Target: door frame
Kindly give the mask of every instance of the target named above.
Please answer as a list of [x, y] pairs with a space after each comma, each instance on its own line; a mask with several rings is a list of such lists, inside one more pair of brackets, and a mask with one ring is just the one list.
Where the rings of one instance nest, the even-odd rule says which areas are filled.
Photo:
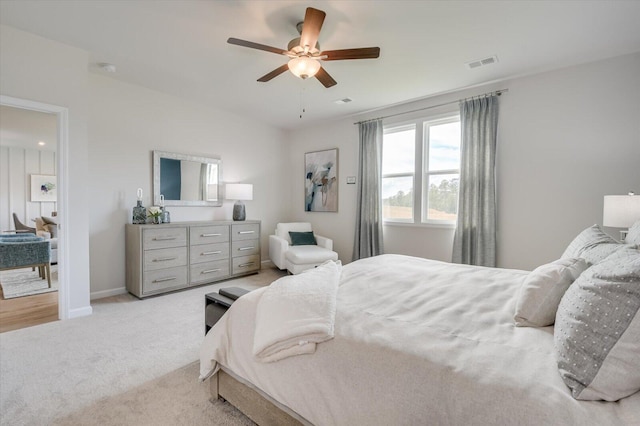
[[58, 317], [63, 320], [69, 318], [69, 284], [68, 280], [69, 260], [67, 240], [68, 236], [68, 193], [67, 189], [68, 163], [68, 137], [69, 133], [68, 114], [68, 108], [60, 106], [29, 100], [0, 95], [0, 105], [53, 114], [57, 116], [57, 178], [58, 190], [57, 194], [58, 226], [58, 281], [59, 285], [58, 292]]

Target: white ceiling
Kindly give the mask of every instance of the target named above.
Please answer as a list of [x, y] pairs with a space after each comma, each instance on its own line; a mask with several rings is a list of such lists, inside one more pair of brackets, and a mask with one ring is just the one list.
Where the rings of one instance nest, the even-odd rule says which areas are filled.
[[[0, 108], [0, 146], [9, 146], [44, 151], [56, 151], [57, 147], [57, 115], [51, 114], [2, 105]], [[41, 141], [45, 145], [38, 145]]]
[[[640, 51], [640, 1], [293, 1], [131, 0], [127, 1], [1, 0], [0, 5], [0, 22], [20, 29], [90, 51], [90, 71], [101, 72], [94, 64], [100, 62], [113, 63], [117, 68], [114, 78], [221, 108], [284, 128], [296, 128], [306, 124], [358, 113], [476, 85]], [[381, 48], [380, 59], [324, 62], [324, 67], [339, 84], [326, 90], [316, 79], [301, 81], [288, 72], [267, 83], [258, 83], [256, 79], [285, 63], [285, 56], [226, 44], [229, 36], [285, 49], [288, 42], [297, 35], [295, 24], [302, 19], [308, 5], [323, 10], [327, 15], [318, 41], [324, 50], [376, 46]], [[464, 63], [494, 55], [498, 55], [498, 64], [469, 70]], [[339, 106], [334, 101], [347, 97], [354, 100]], [[303, 105], [307, 109], [302, 119], [298, 117]]]

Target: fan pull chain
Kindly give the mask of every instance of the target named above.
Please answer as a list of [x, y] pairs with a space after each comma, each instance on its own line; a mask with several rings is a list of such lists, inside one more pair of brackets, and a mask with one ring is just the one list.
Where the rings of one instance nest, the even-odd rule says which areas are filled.
[[302, 88], [300, 94], [300, 106], [301, 112], [299, 118], [302, 119], [303, 117], [303, 115], [306, 111], [304, 104], [304, 88]]

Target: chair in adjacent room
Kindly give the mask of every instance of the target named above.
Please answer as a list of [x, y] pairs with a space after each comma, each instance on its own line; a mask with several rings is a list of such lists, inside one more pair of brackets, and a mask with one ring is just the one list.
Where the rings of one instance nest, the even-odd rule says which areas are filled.
[[18, 218], [18, 217], [15, 212], [13, 215], [14, 224], [16, 232], [26, 232], [36, 234], [36, 228], [33, 228], [23, 224]]
[[50, 259], [51, 253], [50, 242], [33, 234], [12, 234], [0, 236], [0, 270], [7, 270], [25, 268], [33, 268], [38, 267], [40, 276], [44, 279], [48, 279], [48, 287], [51, 288]]
[[304, 271], [318, 266], [326, 261], [331, 260], [338, 261], [338, 254], [332, 250], [333, 246], [333, 241], [329, 238], [318, 235], [313, 232], [311, 224], [304, 222], [296, 222], [294, 223], [278, 223], [276, 227], [275, 234], [269, 236], [269, 254], [271, 261], [281, 270], [287, 269], [291, 274], [297, 274]]

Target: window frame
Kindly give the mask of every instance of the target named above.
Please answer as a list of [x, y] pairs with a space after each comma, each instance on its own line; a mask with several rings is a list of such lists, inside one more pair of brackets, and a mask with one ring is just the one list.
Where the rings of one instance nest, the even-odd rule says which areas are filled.
[[[433, 126], [460, 122], [460, 113], [446, 117], [425, 119], [423, 122], [423, 152], [422, 169], [421, 173], [423, 182], [422, 187], [428, 190], [429, 178], [431, 176], [456, 174], [460, 177], [460, 163], [457, 169], [447, 169], [432, 171], [429, 170], [430, 134], [429, 129]], [[429, 200], [428, 191], [422, 198], [421, 223], [428, 224], [450, 225], [455, 227], [456, 221], [448, 220], [428, 219]], [[459, 152], [463, 149], [461, 140]], [[458, 210], [456, 206], [456, 218]]]
[[[383, 223], [388, 221], [396, 223], [412, 224], [415, 223], [416, 213], [415, 209], [416, 201], [415, 193], [416, 194], [415, 186], [416, 184], [416, 170], [415, 165], [417, 152], [414, 151], [414, 168], [411, 172], [382, 174], [382, 167], [381, 170], [381, 183], [384, 178], [410, 177], [412, 178], [414, 195], [412, 202], [412, 215], [411, 219], [405, 219], [399, 218], [389, 219], [383, 218]], [[383, 126], [383, 153], [384, 151], [384, 135], [410, 130], [414, 130], [416, 135], [418, 132], [418, 125], [414, 122], [408, 122], [395, 125], [389, 127]]]
[[460, 174], [460, 169], [442, 170], [429, 172], [428, 165], [429, 144], [427, 127], [436, 124], [443, 124], [460, 121], [459, 109], [436, 114], [415, 116], [415, 118], [402, 120], [385, 122], [383, 126], [383, 146], [385, 134], [406, 130], [410, 128], [415, 129], [415, 136], [414, 169], [412, 173], [399, 173], [383, 174], [381, 169], [381, 185], [384, 178], [413, 176], [413, 219], [387, 218], [383, 217], [383, 224], [394, 226], [430, 227], [439, 228], [455, 228], [456, 221], [429, 219], [426, 216], [428, 212], [428, 193], [424, 195], [423, 188], [427, 186], [429, 176], [443, 174]]

